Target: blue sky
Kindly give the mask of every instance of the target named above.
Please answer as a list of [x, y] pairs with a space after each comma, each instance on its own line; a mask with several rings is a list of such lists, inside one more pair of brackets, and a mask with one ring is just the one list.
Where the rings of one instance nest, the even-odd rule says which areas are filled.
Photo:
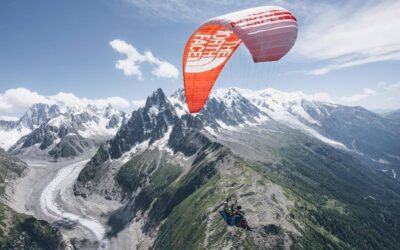
[[[299, 19], [299, 38], [291, 52], [279, 62], [254, 64], [245, 48], [239, 49], [227, 66], [215, 85], [216, 88], [232, 86], [257, 89], [270, 87], [285, 91], [301, 90], [307, 93], [324, 93], [331, 101], [352, 105], [361, 105], [371, 109], [400, 109], [400, 39], [399, 28], [400, 2], [395, 0], [369, 1], [356, 0], [350, 1], [272, 1], [200, 0], [196, 1], [184, 0], [134, 0], [36, 1], [2, 0], [0, 7], [0, 115], [16, 115], [35, 101], [51, 102], [55, 100], [70, 103], [95, 101], [99, 103], [111, 102], [121, 109], [133, 109], [132, 100], [142, 100], [159, 86], [169, 94], [182, 86], [181, 58], [185, 43], [192, 32], [208, 18], [249, 7], [274, 4], [289, 8]], [[140, 76], [136, 73], [128, 75], [116, 67], [116, 62], [125, 58], [110, 42], [123, 40], [143, 56], [145, 51], [151, 51], [152, 56], [138, 62]], [[157, 75], [153, 72], [158, 66], [167, 64], [179, 70], [171, 73], [171, 67]]]

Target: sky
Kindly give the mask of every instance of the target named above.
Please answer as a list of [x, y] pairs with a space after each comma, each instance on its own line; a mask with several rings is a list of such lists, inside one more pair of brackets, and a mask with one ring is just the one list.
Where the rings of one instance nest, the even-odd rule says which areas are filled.
[[181, 64], [184, 47], [188, 38], [200, 24], [212, 17], [251, 7], [266, 5], [277, 5], [287, 8], [297, 17], [299, 26], [297, 42], [289, 53], [278, 62], [254, 64], [246, 48], [241, 46], [227, 65], [217, 81], [215, 88], [235, 87], [252, 89], [273, 88], [284, 91], [302, 91], [308, 94], [320, 94], [328, 101], [354, 106], [359, 105], [372, 110], [392, 110], [400, 108], [400, 33], [397, 29], [400, 25], [400, 1], [392, 0], [313, 1], [309, 0], [298, 1], [224, 0], [215, 1], [211, 0], [87, 0], [45, 0], [39, 1], [1, 0], [0, 8], [0, 118], [13, 119], [35, 102], [71, 104], [75, 105], [93, 103], [104, 105], [110, 103], [118, 109], [131, 110], [143, 104], [145, 98], [157, 88], [162, 88], [167, 94], [171, 94], [183, 85]]

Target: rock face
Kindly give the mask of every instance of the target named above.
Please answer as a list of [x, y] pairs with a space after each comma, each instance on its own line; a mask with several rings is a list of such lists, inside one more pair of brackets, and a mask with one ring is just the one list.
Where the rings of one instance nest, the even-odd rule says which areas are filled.
[[22, 176], [24, 172], [27, 167], [27, 164], [16, 157], [10, 156], [1, 148], [0, 149], [0, 182], [1, 184], [0, 195], [3, 195], [6, 184], [10, 181]]
[[132, 113], [130, 120], [120, 129], [115, 137], [110, 142], [110, 156], [114, 159], [121, 157], [123, 153], [127, 152], [136, 144], [148, 140], [150, 144], [159, 139], [167, 132], [169, 127], [173, 126], [177, 119], [177, 116], [161, 89], [158, 89], [152, 96], [148, 98], [144, 107]]
[[[115, 137], [102, 144], [95, 155], [82, 170], [74, 187], [74, 193], [87, 198], [97, 194], [107, 199], [120, 200], [124, 205], [110, 216], [108, 233], [111, 238], [124, 230], [135, 231], [135, 236], [131, 246], [143, 249], [199, 249], [243, 248], [250, 249], [304, 248], [308, 249], [337, 248], [379, 248], [383, 246], [394, 248], [400, 244], [400, 233], [395, 226], [400, 216], [400, 186], [397, 177], [390, 174], [389, 170], [399, 171], [399, 126], [362, 108], [343, 106], [317, 101], [301, 93], [285, 93], [270, 89], [259, 91], [232, 89], [216, 90], [201, 113], [194, 115], [188, 114], [184, 102], [183, 92], [179, 91], [168, 98], [160, 89], [147, 99], [145, 107], [133, 112], [131, 118], [120, 128]], [[243, 206], [246, 218], [253, 229], [251, 234], [237, 228], [227, 226], [217, 212], [227, 197]], [[375, 138], [373, 143], [364, 137]]]
[[139, 150], [138, 147], [151, 145], [158, 141], [160, 147], [167, 147], [170, 136], [174, 129], [180, 122], [178, 117], [172, 106], [160, 88], [152, 96], [148, 98], [144, 107], [133, 112], [130, 119], [119, 129], [115, 137], [104, 144], [100, 147], [97, 153], [91, 160], [80, 174], [78, 178], [77, 190], [87, 186], [89, 182], [96, 178], [99, 171], [104, 167], [104, 163], [109, 162], [120, 158], [125, 154], [129, 154], [129, 152]]
[[46, 104], [44, 104], [38, 103], [40, 104], [35, 104], [26, 111], [26, 112], [20, 119], [17, 123], [23, 126], [32, 130], [38, 127], [42, 124], [48, 121], [48, 120], [57, 116], [61, 114], [59, 107], [56, 105], [52, 105], [50, 106]]
[[27, 111], [14, 126], [13, 130], [21, 128], [21, 131], [29, 131], [24, 135], [9, 149], [10, 153], [28, 158], [46, 157], [55, 159], [78, 156], [85, 151], [89, 150], [114, 136], [118, 129], [125, 122], [125, 114], [112, 108], [111, 106], [101, 109], [91, 105], [84, 108], [80, 107], [63, 107], [64, 110], [55, 105], [49, 106], [45, 104], [36, 104]]
[[10, 148], [9, 153], [23, 155], [27, 158], [47, 154], [56, 159], [77, 156], [95, 145], [92, 141], [80, 136], [78, 132], [70, 126], [62, 125], [58, 127], [47, 124], [42, 124], [40, 127], [34, 130], [29, 134], [21, 138], [17, 143], [17, 144]]
[[22, 176], [27, 167], [26, 163], [13, 156], [9, 156], [4, 150], [0, 148], [0, 196], [1, 200], [0, 205], [0, 249], [64, 249], [64, 244], [60, 234], [57, 229], [53, 228], [48, 222], [38, 220], [32, 217], [18, 213], [14, 211], [2, 202], [5, 198], [4, 189], [8, 182]]

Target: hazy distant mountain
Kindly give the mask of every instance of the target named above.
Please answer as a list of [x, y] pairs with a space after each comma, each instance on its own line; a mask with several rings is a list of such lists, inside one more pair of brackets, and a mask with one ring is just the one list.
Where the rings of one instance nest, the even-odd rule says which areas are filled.
[[18, 131], [24, 131], [25, 134], [9, 149], [9, 153], [21, 155], [27, 158], [36, 158], [44, 155], [48, 155], [55, 158], [76, 156], [106, 140], [114, 136], [118, 129], [125, 120], [125, 113], [116, 110], [109, 106], [105, 108], [99, 108], [92, 105], [85, 107], [59, 107], [55, 105], [49, 106], [45, 104], [37, 104], [29, 109], [14, 126], [9, 132]]
[[[188, 114], [184, 101], [183, 91], [179, 91], [167, 98], [160, 89], [147, 99], [145, 107], [133, 112], [131, 118], [121, 126], [115, 137], [102, 145], [80, 174], [74, 189], [75, 194], [85, 197], [98, 194], [108, 199], [121, 200], [125, 205], [109, 217], [109, 234], [114, 235], [127, 228], [134, 231], [138, 241], [136, 247], [160, 249], [200, 248], [217, 249], [223, 246], [251, 248], [283, 248], [296, 247], [310, 249], [329, 248], [396, 248], [400, 243], [400, 232], [395, 226], [400, 217], [400, 184], [398, 179], [400, 152], [399, 125], [364, 109], [321, 102], [299, 92], [286, 93], [270, 89], [254, 91], [231, 88], [214, 91], [201, 113], [194, 115]], [[244, 206], [247, 218], [254, 231], [250, 234], [238, 229], [227, 227], [217, 213], [223, 200], [233, 196]]]
[[388, 112], [390, 113], [385, 114], [385, 118], [395, 121], [399, 123], [400, 123], [400, 110], [395, 110], [397, 111]]

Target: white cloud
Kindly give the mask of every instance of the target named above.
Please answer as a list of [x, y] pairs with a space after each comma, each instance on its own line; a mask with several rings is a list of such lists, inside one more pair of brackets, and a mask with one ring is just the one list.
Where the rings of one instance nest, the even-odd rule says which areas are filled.
[[132, 100], [131, 102], [133, 106], [138, 107], [143, 107], [145, 104], [146, 100]]
[[379, 87], [383, 87], [387, 85], [387, 83], [383, 81], [379, 81], [381, 82], [378, 82], [377, 86]]
[[169, 62], [161, 60], [153, 55], [151, 51], [146, 51], [142, 54], [134, 47], [130, 44], [120, 39], [116, 39], [110, 42], [111, 47], [118, 52], [126, 56], [126, 58], [116, 62], [115, 67], [123, 71], [125, 75], [130, 76], [134, 76], [141, 80], [143, 79], [143, 74], [139, 66], [144, 62], [149, 63], [154, 66], [152, 73], [154, 75], [158, 78], [178, 78], [179, 72], [177, 68]]
[[15, 89], [11, 89], [7, 90], [4, 93], [0, 93], [0, 112], [7, 112], [9, 113], [23, 111], [25, 110], [34, 104], [39, 103], [52, 104], [56, 104], [70, 106], [87, 106], [88, 104], [92, 104], [101, 107], [105, 107], [109, 104], [118, 109], [122, 109], [130, 107], [130, 102], [124, 98], [118, 97], [109, 97], [105, 98], [95, 99], [82, 98], [78, 97], [72, 93], [67, 93], [61, 92], [55, 95], [49, 96], [45, 96], [29, 90], [24, 88], [19, 88]]
[[123, 71], [125, 75], [130, 76], [136, 76], [140, 79], [142, 79], [142, 73], [140, 70], [139, 64], [142, 60], [142, 55], [131, 45], [122, 40], [116, 39], [109, 43], [113, 49], [122, 54], [126, 56], [127, 58], [123, 60], [118, 60], [115, 65], [117, 69], [119, 69]]
[[353, 103], [358, 102], [372, 96], [375, 96], [376, 94], [377, 93], [373, 90], [368, 88], [364, 88], [362, 92], [363, 93], [357, 93], [350, 96], [344, 96], [340, 98], [340, 101], [348, 103]]
[[179, 72], [177, 68], [173, 65], [167, 62], [164, 62], [160, 61], [160, 63], [156, 65], [158, 66], [152, 71], [152, 74], [156, 76], [158, 78], [178, 78], [179, 74]]
[[36, 103], [42, 103], [51, 104], [55, 102], [43, 96], [42, 96], [37, 93], [24, 88], [17, 88], [15, 89], [11, 89], [7, 90], [3, 93], [0, 93], [0, 111], [9, 112], [13, 112], [16, 110], [23, 110], [31, 106]]
[[316, 92], [318, 93], [310, 94], [305, 94], [305, 99], [310, 100], [325, 102], [334, 102], [329, 94], [324, 92]]
[[121, 97], [108, 97], [104, 99], [97, 99], [93, 100], [95, 105], [101, 106], [105, 106], [110, 104], [112, 106], [115, 108], [122, 108], [120, 109], [128, 108], [130, 105], [129, 101]]
[[53, 96], [49, 96], [48, 98], [62, 104], [69, 106], [86, 106], [90, 104], [92, 104], [101, 107], [105, 107], [109, 105], [113, 106], [113, 107], [122, 109], [127, 108], [131, 105], [130, 104], [129, 101], [123, 98], [119, 97], [109, 97], [102, 99], [94, 99], [82, 98], [78, 97], [71, 93], [67, 93], [61, 92]]
[[18, 117], [10, 116], [0, 116], [0, 121], [17, 121], [18, 119]]
[[355, 66], [377, 62], [400, 60], [400, 32], [396, 32], [400, 24], [400, 20], [398, 16], [400, 12], [400, 1], [392, 0], [379, 1], [349, 2], [342, 4], [325, 6], [321, 4], [317, 4], [309, 13], [310, 18], [305, 19], [306, 23], [304, 28], [300, 27], [298, 42], [295, 47], [294, 53], [301, 57], [316, 61], [322, 61], [327, 65], [307, 72], [316, 75], [322, 75], [332, 71]]
[[382, 87], [386, 90], [391, 91], [400, 91], [400, 82], [391, 84], [389, 84], [383, 81], [382, 81], [378, 83], [377, 86]]
[[377, 62], [388, 61], [400, 60], [400, 53], [396, 53], [394, 54], [390, 54], [379, 56], [374, 56], [367, 58], [356, 60], [351, 60], [346, 62], [333, 64], [330, 64], [326, 66], [316, 69], [310, 71], [307, 73], [314, 75], [323, 75], [336, 70], [352, 67], [365, 64]]
[[[143, 14], [153, 18], [157, 18], [168, 19], [172, 21], [179, 21], [202, 22], [209, 18], [227, 13], [233, 11], [251, 7], [259, 6], [261, 5], [259, 0], [248, 0], [244, 1], [230, 0], [221, 0], [217, 1], [213, 0], [199, 0], [195, 1], [191, 0], [171, 0], [167, 1], [163, 0], [154, 0], [150, 1], [146, 0], [126, 0], [133, 6], [140, 9]], [[269, 4], [283, 4], [283, 0], [275, 0], [273, 1], [269, 1]]]
[[387, 91], [388, 90], [391, 90], [400, 91], [400, 82], [392, 84], [390, 84], [386, 86]]
[[83, 99], [81, 99], [75, 96], [74, 94], [70, 93], [59, 92], [59, 93], [53, 96], [51, 96], [51, 99], [55, 100], [58, 102], [64, 103], [67, 105], [71, 106], [75, 106], [83, 105]]

